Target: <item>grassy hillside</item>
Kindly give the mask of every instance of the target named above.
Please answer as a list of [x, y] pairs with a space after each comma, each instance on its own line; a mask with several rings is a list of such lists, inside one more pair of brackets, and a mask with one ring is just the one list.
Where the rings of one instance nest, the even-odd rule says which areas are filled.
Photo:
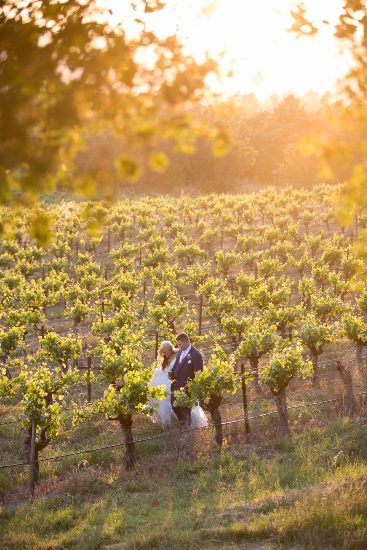
[[1, 507], [1, 547], [5, 549], [38, 549], [163, 548], [250, 548], [365, 549], [367, 542], [367, 422], [335, 419], [326, 427], [308, 427], [291, 441], [281, 438], [244, 445], [242, 440], [231, 444], [231, 435], [227, 434], [227, 444], [220, 455], [211, 446], [211, 435], [206, 432], [192, 436], [196, 442], [177, 447], [177, 441], [141, 444], [136, 472], [128, 474], [120, 469], [118, 452], [104, 457], [87, 457], [50, 467], [47, 480], [39, 488], [35, 502], [29, 502], [21, 490], [8, 504]]
[[[24, 210], [2, 212], [18, 230], [0, 245], [0, 339], [2, 368], [0, 374], [0, 549], [200, 548], [299, 549], [367, 549], [366, 489], [367, 447], [366, 424], [366, 371], [363, 353], [367, 323], [367, 284], [355, 284], [364, 262], [353, 257], [352, 244], [367, 221], [360, 216], [350, 228], [340, 227], [332, 206], [332, 188], [322, 186], [311, 191], [269, 189], [249, 195], [182, 197], [180, 205], [168, 197], [140, 197], [110, 205], [103, 203], [52, 205], [44, 210], [55, 219], [55, 242], [42, 249], [29, 236], [29, 216]], [[260, 393], [251, 381], [247, 387], [251, 431], [249, 439], [244, 435], [242, 394], [225, 395], [220, 408], [224, 425], [224, 443], [220, 453], [214, 443], [213, 428], [176, 435], [164, 431], [130, 401], [137, 460], [135, 472], [123, 470], [123, 434], [119, 422], [110, 422], [102, 413], [73, 426], [74, 405], [84, 406], [87, 396], [86, 366], [91, 364], [91, 399], [102, 399], [107, 387], [128, 388], [129, 363], [118, 361], [127, 349], [138, 358], [133, 375], [151, 377], [158, 343], [185, 329], [202, 352], [206, 366], [215, 346], [220, 345], [230, 361], [256, 325], [270, 329], [275, 348], [302, 342], [304, 358], [318, 362], [318, 381], [294, 375], [286, 387], [292, 438], [282, 438], [274, 397], [263, 373], [271, 361], [272, 348], [261, 354], [258, 362]], [[40, 451], [40, 478], [33, 501], [29, 497], [26, 446], [32, 413], [38, 420], [38, 435], [53, 422], [58, 426], [48, 446]], [[62, 377], [62, 368], [77, 374], [63, 395], [34, 398], [40, 382], [25, 392], [25, 379], [44, 371]], [[337, 368], [339, 360], [348, 371], [358, 402], [358, 410], [348, 408], [346, 391]], [[76, 349], [63, 364], [55, 341], [61, 335]], [[240, 361], [253, 370], [250, 355], [227, 364], [239, 381]], [[316, 358], [309, 335], [315, 334], [321, 349]], [[53, 403], [61, 403], [53, 417]]]

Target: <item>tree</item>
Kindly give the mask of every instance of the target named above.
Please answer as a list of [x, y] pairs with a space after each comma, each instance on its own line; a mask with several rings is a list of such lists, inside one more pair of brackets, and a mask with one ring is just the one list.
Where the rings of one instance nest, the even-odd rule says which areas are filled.
[[283, 432], [286, 435], [290, 435], [289, 421], [286, 397], [286, 389], [291, 380], [297, 377], [304, 378], [311, 376], [313, 370], [311, 361], [305, 362], [302, 356], [302, 346], [298, 343], [293, 343], [285, 342], [282, 346], [274, 351], [271, 356], [267, 365], [262, 369], [260, 379], [262, 384], [266, 385], [270, 389], [274, 396]]
[[291, 290], [289, 280], [282, 280], [282, 278], [276, 279], [272, 277], [266, 280], [261, 279], [261, 283], [249, 289], [248, 300], [249, 298], [249, 304], [258, 308], [263, 311], [271, 305], [278, 306], [287, 304]]
[[164, 325], [168, 326], [173, 334], [176, 332], [175, 324], [175, 320], [183, 314], [187, 308], [183, 300], [172, 286], [168, 284], [164, 285], [163, 281], [155, 292], [151, 302], [148, 307], [148, 314], [159, 330]]
[[[96, 0], [42, 1], [30, 0], [20, 3], [16, 0], [5, 0], [0, 6], [0, 51], [1, 59], [0, 80], [0, 134], [2, 145], [0, 156], [0, 201], [7, 202], [14, 199], [14, 191], [21, 190], [20, 199], [24, 200], [60, 185], [90, 194], [97, 191], [111, 198], [116, 188], [116, 179], [125, 182], [135, 181], [141, 172], [142, 159], [158, 172], [164, 169], [168, 162], [166, 155], [155, 149], [158, 139], [171, 139], [180, 149], [188, 138], [194, 143], [198, 134], [209, 133], [181, 109], [201, 98], [206, 88], [205, 77], [217, 68], [215, 63], [207, 58], [201, 65], [185, 53], [174, 35], [160, 39], [154, 31], [147, 29], [153, 12], [164, 10], [164, 3], [153, 0], [128, 1], [137, 34], [131, 39], [123, 23], [114, 27], [108, 23], [108, 13], [99, 9]], [[116, 164], [117, 174], [113, 179], [105, 172], [94, 173], [89, 163], [83, 173], [80, 167], [78, 177], [72, 177], [74, 162], [86, 135], [103, 134], [106, 130], [119, 137], [121, 153]], [[50, 221], [43, 212], [37, 211], [32, 223], [39, 240], [48, 240], [47, 231], [40, 230]], [[212, 130], [210, 136], [220, 144], [226, 139], [223, 133]], [[154, 60], [153, 67], [140, 60], [149, 52]], [[139, 150], [139, 146], [144, 147], [144, 156]]]
[[[336, 161], [340, 166], [340, 158], [344, 165], [349, 165], [348, 181], [341, 189], [338, 202], [339, 212], [344, 225], [350, 225], [356, 218], [361, 211], [367, 212], [367, 196], [365, 189], [367, 174], [367, 143], [366, 136], [367, 114], [366, 105], [367, 85], [367, 7], [365, 0], [343, 0], [338, 20], [335, 24], [325, 20], [319, 24], [310, 20], [305, 7], [302, 3], [290, 13], [293, 17], [293, 24], [290, 30], [300, 35], [312, 35], [317, 33], [322, 24], [332, 28], [335, 36], [352, 58], [351, 67], [343, 79], [343, 90], [349, 100], [347, 105], [337, 104], [328, 125], [333, 131], [322, 135], [321, 140], [317, 140], [316, 146], [321, 152], [321, 158], [324, 164], [324, 173], [330, 177], [333, 173]], [[363, 252], [365, 251], [367, 236], [364, 231], [361, 239]]]
[[69, 368], [66, 372], [59, 366], [52, 369], [43, 363], [36, 363], [33, 368], [23, 364], [19, 375], [10, 381], [6, 376], [0, 376], [0, 395], [10, 396], [15, 395], [20, 397], [21, 413], [20, 417], [25, 433], [24, 448], [28, 462], [32, 463], [31, 456], [32, 430], [34, 430], [35, 446], [32, 468], [34, 467], [32, 479], [37, 483], [39, 476], [39, 454], [51, 441], [59, 436], [64, 419], [63, 413], [64, 409], [64, 399], [70, 388], [81, 378], [79, 372]]
[[311, 356], [313, 368], [313, 384], [318, 386], [318, 363], [319, 357], [323, 352], [325, 344], [333, 342], [336, 337], [335, 329], [331, 326], [318, 321], [314, 315], [310, 314], [303, 321], [299, 330], [299, 337], [305, 347], [309, 349]]
[[288, 329], [288, 335], [289, 337], [296, 321], [302, 316], [303, 312], [303, 308], [299, 305], [294, 306], [290, 307], [277, 307], [271, 304], [270, 304], [269, 308], [265, 311], [264, 316], [264, 320], [265, 324], [276, 327], [276, 328], [284, 339], [287, 335], [287, 327]]
[[260, 392], [259, 381], [259, 361], [262, 356], [270, 351], [275, 345], [277, 339], [276, 326], [268, 325], [263, 321], [261, 320], [250, 325], [243, 336], [243, 338], [234, 354], [235, 359], [240, 362], [242, 361], [249, 360], [251, 367], [251, 373], [254, 379], [256, 392]]
[[48, 334], [39, 340], [41, 350], [40, 352], [40, 356], [49, 361], [53, 361], [59, 364], [63, 372], [67, 371], [69, 366], [68, 362], [73, 359], [77, 359], [81, 355], [82, 347], [82, 343], [81, 339], [76, 340], [74, 337], [63, 337], [54, 332], [48, 332]]
[[[19, 353], [25, 346], [24, 337], [25, 339], [25, 329], [24, 325], [19, 327], [12, 327], [5, 331], [1, 326], [0, 329], [0, 355], [4, 363], [6, 363], [10, 357], [18, 352]], [[11, 378], [11, 373], [8, 367], [6, 365], [6, 372], [8, 377]]]
[[101, 370], [99, 378], [102, 382], [107, 383], [108, 387], [102, 398], [97, 400], [83, 408], [75, 412], [74, 423], [103, 412], [109, 420], [118, 422], [124, 435], [125, 449], [123, 461], [125, 467], [128, 471], [134, 468], [135, 460], [135, 447], [133, 439], [133, 415], [138, 414], [150, 415], [154, 409], [153, 399], [159, 400], [165, 397], [165, 386], [150, 386], [152, 372], [150, 368], [145, 368], [142, 358], [143, 350], [142, 339], [143, 335], [142, 331], [134, 331], [134, 327], [125, 325], [112, 334], [108, 343], [101, 341], [94, 353], [100, 358]]
[[[150, 369], [128, 370], [127, 368], [120, 379], [116, 380], [114, 384], [110, 384], [104, 394], [103, 399], [93, 402], [89, 407], [88, 414], [92, 412], [97, 413], [101, 412], [107, 415], [107, 419], [118, 421], [124, 434], [125, 451], [124, 460], [124, 465], [127, 470], [133, 469], [135, 462], [135, 448], [132, 429], [133, 415], [138, 413], [150, 415], [154, 411], [153, 399], [159, 400], [165, 397], [165, 386], [149, 386], [152, 375]], [[125, 352], [124, 357], [126, 366], [127, 353]]]
[[214, 317], [219, 325], [221, 325], [224, 318], [232, 314], [236, 307], [236, 301], [233, 295], [229, 290], [225, 290], [219, 295], [213, 293], [209, 295], [207, 302], [207, 311], [208, 315]]
[[367, 346], [367, 324], [364, 318], [360, 316], [350, 313], [343, 316], [343, 325], [346, 336], [347, 335], [348, 339], [355, 343], [356, 349], [356, 354], [357, 366], [362, 373], [362, 367], [363, 361], [362, 352], [363, 348]]
[[188, 382], [187, 387], [175, 392], [175, 406], [186, 407], [191, 407], [195, 405], [198, 400], [204, 408], [210, 413], [215, 429], [216, 434], [215, 438], [218, 446], [222, 445], [223, 438], [222, 427], [222, 420], [219, 408], [225, 393], [235, 394], [238, 388], [240, 380], [234, 372], [232, 360], [227, 358], [225, 351], [218, 345], [214, 351], [207, 365], [205, 365], [202, 371], [197, 372], [194, 379]]

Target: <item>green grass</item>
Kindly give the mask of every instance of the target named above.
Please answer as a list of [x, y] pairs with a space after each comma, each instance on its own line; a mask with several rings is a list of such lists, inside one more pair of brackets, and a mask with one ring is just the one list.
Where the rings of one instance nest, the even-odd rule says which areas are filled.
[[[208, 548], [246, 548], [250, 550], [274, 550], [285, 548], [361, 550], [367, 548], [367, 422], [338, 420], [325, 427], [314, 427], [294, 436], [292, 441], [280, 437], [265, 443], [229, 445], [219, 455], [201, 435], [199, 450], [187, 457], [184, 450], [177, 451], [173, 442], [162, 447], [155, 442], [141, 444], [138, 449], [140, 458], [135, 472], [127, 475], [119, 466], [119, 452], [115, 452], [112, 462], [105, 461], [101, 466], [94, 461], [46, 472], [34, 502], [15, 497], [0, 509], [0, 547], [5, 550], [52, 549], [92, 550], [119, 544], [121, 548], [137, 549]], [[207, 451], [200, 454], [203, 444]]]
[[367, 467], [355, 466], [349, 469], [342, 468], [338, 473], [342, 479], [336, 479], [324, 485], [314, 487], [312, 491], [292, 493], [280, 503], [269, 501], [265, 507], [261, 505], [256, 508], [255, 517], [248, 522], [238, 521], [227, 527], [214, 528], [208, 531], [208, 536], [213, 535], [224, 541], [244, 539], [249, 540], [266, 539], [270, 538], [284, 545], [289, 544], [301, 544], [307, 549], [332, 548], [356, 549], [364, 550], [367, 546]]

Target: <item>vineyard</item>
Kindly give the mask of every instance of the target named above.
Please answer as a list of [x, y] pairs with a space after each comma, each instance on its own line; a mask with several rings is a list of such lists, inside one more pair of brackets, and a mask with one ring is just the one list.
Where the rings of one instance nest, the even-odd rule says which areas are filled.
[[[112, 204], [104, 202], [51, 201], [43, 204], [44, 213], [52, 216], [55, 236], [50, 245], [40, 247], [27, 209], [2, 207], [1, 218], [9, 236], [0, 243], [0, 398], [0, 489], [4, 510], [31, 496], [53, 495], [53, 485], [69, 471], [75, 472], [74, 485], [92, 469], [95, 474], [85, 493], [90, 496], [105, 475], [113, 481], [117, 468], [127, 488], [142, 472], [163, 475], [160, 461], [175, 455], [181, 475], [204, 472], [210, 460], [233, 481], [244, 458], [235, 452], [266, 447], [271, 455], [272, 444], [288, 451], [312, 430], [321, 456], [326, 452], [319, 434], [338, 430], [327, 459], [335, 470], [349, 459], [361, 469], [366, 456], [365, 420], [367, 385], [364, 349], [367, 345], [367, 285], [363, 281], [364, 261], [353, 254], [353, 245], [367, 225], [367, 218], [357, 214], [351, 226], [342, 227], [333, 206], [334, 187], [324, 185], [309, 189], [266, 189], [255, 193], [231, 195], [127, 197]], [[178, 404], [191, 406], [200, 401], [211, 423], [207, 429], [182, 431], [178, 425], [168, 432], [154, 421], [154, 404], [165, 396], [163, 388], [150, 385], [161, 340], [172, 340], [183, 330], [204, 356], [204, 369], [178, 397]], [[73, 544], [73, 538], [39, 546], [43, 548], [101, 548], [100, 543], [116, 541], [110, 533], [97, 538], [89, 532], [87, 542]], [[343, 548], [365, 548], [367, 529], [365, 521], [353, 524], [352, 513]], [[228, 537], [229, 544], [242, 536], [248, 539], [274, 536], [265, 524], [252, 532], [216, 531], [213, 540]], [[17, 520], [9, 510], [0, 520], [4, 533], [4, 548], [36, 548], [40, 540], [12, 539], [5, 529], [6, 519]], [[254, 488], [262, 477], [274, 490], [265, 458], [246, 457], [256, 472]], [[161, 541], [139, 544], [135, 539], [131, 547], [165, 547]], [[60, 530], [68, 528], [68, 520], [60, 518]], [[321, 548], [310, 534], [310, 548]], [[359, 478], [355, 474], [353, 491], [358, 491]], [[302, 455], [314, 459], [303, 446]], [[58, 502], [56, 516], [64, 506]]]

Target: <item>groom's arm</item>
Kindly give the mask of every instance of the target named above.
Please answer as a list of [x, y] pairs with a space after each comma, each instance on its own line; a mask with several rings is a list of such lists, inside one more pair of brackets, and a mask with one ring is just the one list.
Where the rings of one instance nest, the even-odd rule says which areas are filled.
[[198, 350], [196, 350], [194, 363], [193, 361], [194, 372], [202, 371], [203, 369], [203, 358], [201, 354]]

